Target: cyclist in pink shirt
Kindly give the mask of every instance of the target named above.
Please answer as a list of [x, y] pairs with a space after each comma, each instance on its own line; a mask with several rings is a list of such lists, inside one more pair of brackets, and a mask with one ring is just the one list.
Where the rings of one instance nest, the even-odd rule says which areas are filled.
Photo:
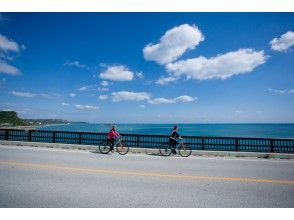
[[114, 144], [115, 140], [115, 139], [120, 137], [120, 134], [116, 131], [116, 127], [117, 126], [113, 125], [111, 130], [109, 132], [107, 138], [107, 142], [110, 143], [111, 143], [111, 147], [110, 149], [112, 152]]

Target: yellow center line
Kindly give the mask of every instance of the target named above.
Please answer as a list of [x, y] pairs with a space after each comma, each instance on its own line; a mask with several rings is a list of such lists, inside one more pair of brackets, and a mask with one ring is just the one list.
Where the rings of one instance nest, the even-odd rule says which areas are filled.
[[100, 173], [116, 175], [139, 176], [156, 177], [169, 178], [178, 179], [201, 180], [227, 181], [247, 182], [258, 183], [266, 183], [283, 184], [287, 184], [294, 185], [294, 181], [290, 180], [267, 179], [244, 178], [225, 177], [217, 176], [203, 176], [185, 175], [181, 175], [161, 173], [138, 172], [122, 171], [118, 171], [107, 169], [80, 168], [76, 167], [71, 167], [61, 166], [50, 164], [41, 164], [27, 163], [23, 163], [12, 161], [0, 161], [0, 165], [9, 165], [27, 168], [51, 169], [57, 170], [79, 172]]

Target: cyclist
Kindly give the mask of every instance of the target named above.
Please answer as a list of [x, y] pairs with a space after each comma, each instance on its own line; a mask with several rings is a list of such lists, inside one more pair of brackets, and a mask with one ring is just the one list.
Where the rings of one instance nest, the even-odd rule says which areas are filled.
[[169, 138], [169, 144], [171, 147], [173, 155], [174, 154], [176, 154], [176, 152], [175, 148], [178, 143], [176, 139], [179, 138], [181, 138], [179, 134], [178, 135], [178, 131], [179, 127], [176, 125], [175, 125]]
[[119, 138], [120, 136], [120, 135], [116, 130], [117, 125], [116, 127], [114, 124], [108, 134], [107, 139], [107, 143], [110, 143], [111, 145], [110, 151], [111, 150], [112, 152], [114, 145], [115, 139]]

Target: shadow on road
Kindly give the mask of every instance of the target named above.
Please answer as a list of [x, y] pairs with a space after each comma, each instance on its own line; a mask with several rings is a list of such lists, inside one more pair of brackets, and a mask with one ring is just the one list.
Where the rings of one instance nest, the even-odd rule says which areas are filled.
[[105, 155], [111, 155], [115, 152], [110, 152], [107, 154], [103, 154], [98, 150], [90, 150], [92, 151], [88, 151], [91, 153]]

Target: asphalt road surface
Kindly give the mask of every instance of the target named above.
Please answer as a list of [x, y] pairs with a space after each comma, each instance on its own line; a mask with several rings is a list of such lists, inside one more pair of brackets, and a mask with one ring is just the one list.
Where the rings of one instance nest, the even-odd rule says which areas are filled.
[[183, 158], [175, 156], [169, 157], [162, 157], [153, 155], [135, 154], [130, 154], [123, 156], [116, 153], [109, 155], [103, 155], [98, 153], [81, 151], [48, 149], [43, 148], [3, 146], [0, 145], [0, 207], [196, 207], [294, 207], [294, 160], [264, 159], [251, 158], [199, 157], [192, 156], [188, 158]]

